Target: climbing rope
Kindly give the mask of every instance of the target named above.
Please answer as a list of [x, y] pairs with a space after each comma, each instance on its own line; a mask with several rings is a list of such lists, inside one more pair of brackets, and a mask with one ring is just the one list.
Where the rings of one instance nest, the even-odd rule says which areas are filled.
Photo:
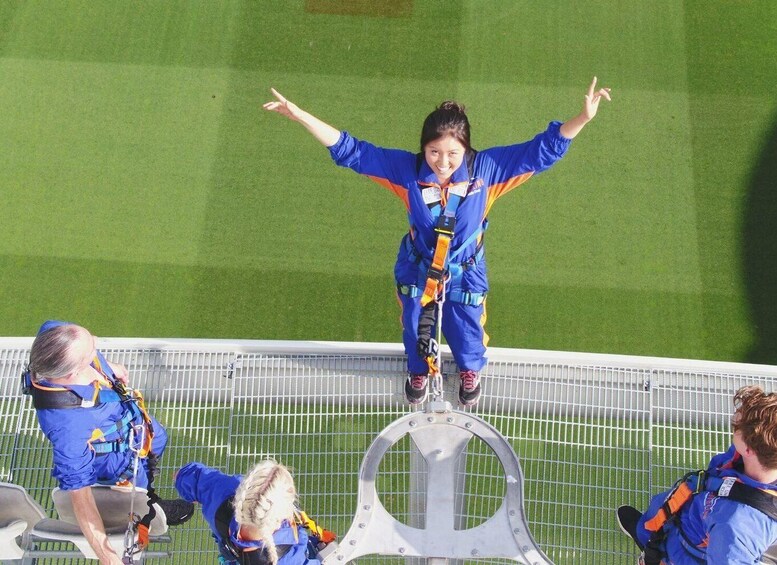
[[142, 551], [145, 547], [140, 538], [135, 539], [141, 517], [135, 513], [134, 505], [137, 488], [137, 479], [141, 456], [141, 452], [145, 443], [146, 426], [143, 423], [131, 426], [128, 440], [129, 442], [129, 448], [133, 453], [133, 474], [131, 482], [131, 491], [130, 510], [128, 516], [128, 524], [124, 539], [124, 552], [122, 560], [124, 564], [131, 565], [135, 563], [134, 557]]
[[432, 401], [437, 401], [442, 400], [443, 394], [442, 356], [441, 355], [440, 346], [442, 339], [442, 327], [443, 305], [445, 301], [445, 294], [446, 284], [448, 276], [442, 278], [438, 285], [434, 299], [435, 300], [437, 313], [435, 323], [435, 336], [429, 340], [429, 349], [426, 359], [429, 369], [429, 379], [431, 386]]

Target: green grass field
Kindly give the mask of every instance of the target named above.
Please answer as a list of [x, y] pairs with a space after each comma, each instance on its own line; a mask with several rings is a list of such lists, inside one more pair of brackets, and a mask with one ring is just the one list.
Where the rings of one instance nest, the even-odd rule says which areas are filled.
[[103, 336], [133, 336], [400, 341], [392, 272], [396, 246], [406, 227], [402, 203], [374, 183], [331, 165], [327, 152], [300, 127], [261, 109], [271, 86], [330, 123], [379, 144], [416, 150], [422, 119], [443, 99], [456, 98], [468, 106], [476, 148], [528, 139], [552, 120], [577, 114], [591, 76], [612, 87], [614, 99], [576, 140], [564, 161], [499, 202], [492, 212], [487, 248], [492, 288], [488, 301], [490, 345], [777, 363], [777, 307], [772, 297], [777, 266], [777, 236], [771, 226], [777, 210], [774, 187], [777, 183], [777, 3], [766, 0], [625, 2], [368, 0], [97, 2], [54, 0], [0, 2], [0, 289], [0, 335], [32, 335], [45, 318], [75, 320]]

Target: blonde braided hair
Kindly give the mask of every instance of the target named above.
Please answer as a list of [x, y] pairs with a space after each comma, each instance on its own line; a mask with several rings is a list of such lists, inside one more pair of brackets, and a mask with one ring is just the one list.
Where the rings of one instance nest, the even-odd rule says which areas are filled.
[[278, 560], [277, 550], [272, 536], [284, 520], [293, 520], [296, 498], [297, 494], [292, 475], [286, 467], [271, 459], [267, 459], [257, 464], [242, 480], [235, 494], [233, 505], [235, 513], [235, 518], [239, 525], [253, 526], [257, 530], [266, 550], [271, 563], [276, 564]]

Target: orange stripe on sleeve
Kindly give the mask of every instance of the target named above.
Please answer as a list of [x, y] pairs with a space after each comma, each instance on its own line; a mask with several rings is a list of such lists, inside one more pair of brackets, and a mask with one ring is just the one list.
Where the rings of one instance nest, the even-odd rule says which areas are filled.
[[528, 172], [509, 179], [503, 183], [493, 185], [488, 188], [488, 197], [485, 213], [487, 217], [491, 207], [496, 200], [497, 199], [526, 181], [535, 173], [532, 172]]
[[396, 185], [384, 178], [371, 176], [367, 175], [368, 178], [392, 192], [404, 202], [406, 209], [410, 210], [409, 209], [409, 200], [406, 188], [400, 185]]

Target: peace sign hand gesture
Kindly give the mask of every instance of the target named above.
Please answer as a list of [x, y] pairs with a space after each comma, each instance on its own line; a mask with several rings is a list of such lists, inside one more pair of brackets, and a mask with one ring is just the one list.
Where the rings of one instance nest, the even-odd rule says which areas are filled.
[[583, 110], [583, 113], [589, 121], [595, 116], [598, 110], [599, 103], [603, 97], [608, 101], [611, 101], [610, 88], [602, 88], [596, 90], [597, 77], [593, 77], [593, 81], [589, 87], [588, 92], [585, 97], [585, 102]]

